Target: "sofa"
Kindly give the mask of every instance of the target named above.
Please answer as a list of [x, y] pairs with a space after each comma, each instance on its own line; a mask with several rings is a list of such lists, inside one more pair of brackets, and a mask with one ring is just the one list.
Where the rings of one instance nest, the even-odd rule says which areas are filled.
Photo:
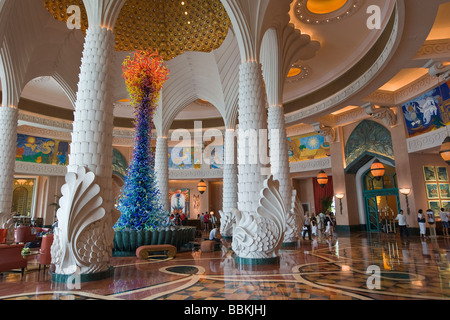
[[22, 257], [21, 252], [24, 247], [21, 243], [17, 245], [0, 245], [0, 272], [9, 271], [15, 269], [21, 269], [22, 277], [27, 266], [27, 260]]
[[32, 230], [31, 227], [25, 226], [20, 226], [15, 229], [15, 242], [18, 243], [24, 243], [31, 242], [36, 240], [36, 234], [32, 234]]
[[46, 233], [50, 231], [50, 229], [48, 228], [33, 227], [25, 226], [19, 226], [21, 227], [17, 227], [14, 231], [15, 235], [15, 242], [18, 243], [26, 243], [36, 241], [41, 235]]

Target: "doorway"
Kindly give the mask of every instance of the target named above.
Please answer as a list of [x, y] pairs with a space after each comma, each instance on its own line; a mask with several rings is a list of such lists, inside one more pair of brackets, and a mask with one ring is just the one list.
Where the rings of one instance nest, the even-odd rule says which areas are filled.
[[385, 174], [382, 178], [377, 178], [373, 176], [369, 169], [362, 177], [363, 189], [363, 194], [366, 218], [366, 223], [367, 231], [372, 232], [379, 232], [381, 227], [381, 221], [384, 220], [393, 222], [397, 215], [400, 209], [400, 204], [399, 193], [397, 185], [396, 174], [395, 168], [385, 164]]

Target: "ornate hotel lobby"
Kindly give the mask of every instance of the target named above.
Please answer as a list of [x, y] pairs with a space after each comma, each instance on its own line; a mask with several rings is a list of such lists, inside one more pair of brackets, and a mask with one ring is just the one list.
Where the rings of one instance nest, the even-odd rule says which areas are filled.
[[[0, 0], [0, 301], [69, 300], [170, 301], [178, 316], [218, 310], [197, 308], [188, 302], [212, 301], [256, 301], [339, 300], [450, 300], [449, 229], [450, 191], [450, 0]], [[276, 309], [266, 310], [271, 319], [277, 317]], [[254, 303], [246, 312], [262, 312]]]
[[145, 260], [134, 257], [112, 258], [113, 269], [111, 278], [80, 284], [53, 283], [48, 271], [38, 271], [36, 266], [31, 260], [23, 277], [18, 273], [3, 274], [0, 278], [0, 300], [7, 300], [212, 300], [259, 300], [263, 301], [274, 300], [450, 300], [450, 237], [422, 240], [418, 237], [411, 236], [402, 240], [399, 236], [374, 234], [370, 235], [364, 232], [338, 237], [300, 241], [296, 246], [281, 248], [279, 265], [243, 267], [236, 265], [233, 252], [227, 250], [204, 252], [195, 249], [178, 252], [173, 260], [160, 256]]

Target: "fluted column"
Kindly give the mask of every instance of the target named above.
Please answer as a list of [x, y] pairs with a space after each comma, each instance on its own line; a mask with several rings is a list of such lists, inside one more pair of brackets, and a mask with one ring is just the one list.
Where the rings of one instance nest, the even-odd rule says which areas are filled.
[[0, 108], [0, 214], [10, 214], [11, 212], [13, 193], [14, 178], [17, 141], [18, 113], [18, 108], [2, 106]]
[[259, 194], [263, 186], [265, 168], [261, 162], [259, 144], [260, 130], [267, 130], [267, 125], [264, 110], [264, 97], [265, 95], [262, 77], [261, 65], [256, 62], [247, 62], [240, 65], [239, 98], [239, 133], [238, 156], [238, 209], [242, 212], [253, 212], [258, 205]]
[[270, 150], [271, 172], [275, 180], [278, 180], [280, 184], [280, 192], [282, 195], [286, 207], [289, 207], [291, 203], [291, 192], [292, 188], [290, 178], [289, 158], [288, 153], [287, 139], [284, 115], [284, 106], [273, 106], [268, 109], [269, 144]]
[[221, 219], [220, 230], [221, 235], [225, 237], [231, 237], [233, 224], [235, 221], [233, 215], [232, 210], [237, 208], [238, 196], [238, 188], [237, 163], [236, 159], [237, 149], [236, 132], [232, 129], [227, 129], [225, 133], [224, 154], [223, 185], [223, 208], [220, 212]]
[[274, 263], [278, 260], [278, 251], [281, 246], [285, 225], [285, 207], [278, 189], [278, 182], [273, 180], [272, 176], [267, 177], [268, 171], [263, 161], [267, 154], [262, 153], [267, 151], [267, 116], [265, 110], [265, 95], [260, 63], [250, 61], [242, 64], [240, 68], [239, 103], [239, 126], [238, 165], [238, 209], [232, 210], [236, 222], [233, 229], [233, 249], [237, 255], [236, 259], [238, 263], [249, 264]]
[[170, 212], [169, 197], [169, 179], [168, 156], [168, 141], [167, 137], [158, 137], [156, 142], [155, 165], [155, 172], [157, 177], [159, 189], [161, 194], [161, 198], [162, 204], [163, 209]]
[[270, 106], [268, 112], [269, 145], [270, 149], [271, 172], [275, 180], [279, 180], [279, 190], [285, 206], [287, 210], [286, 227], [283, 243], [293, 243], [298, 241], [300, 233], [300, 222], [298, 216], [292, 208], [296, 203], [296, 199], [292, 192], [292, 185], [290, 177], [290, 172], [288, 150], [286, 128], [285, 122], [284, 107], [282, 106]]
[[113, 95], [114, 91], [112, 69], [115, 58], [115, 36], [113, 30], [115, 20], [125, 0], [85, 0], [84, 3], [88, 14], [89, 24], [84, 44], [74, 116], [71, 150], [66, 181], [61, 190], [60, 208], [57, 213], [58, 222], [52, 247], [52, 261], [56, 268], [53, 279], [58, 281], [78, 274], [85, 282], [110, 275], [114, 234], [113, 226], [121, 214], [113, 207], [112, 178], [113, 107]]
[[114, 60], [114, 42], [115, 36], [112, 30], [100, 27], [92, 27], [87, 30], [84, 49], [74, 116], [71, 150], [69, 157], [68, 172], [76, 172], [81, 167], [85, 167], [95, 174], [101, 187], [103, 199], [106, 205], [106, 211], [110, 211], [112, 207], [112, 151], [114, 111], [112, 96], [112, 79], [109, 74]]

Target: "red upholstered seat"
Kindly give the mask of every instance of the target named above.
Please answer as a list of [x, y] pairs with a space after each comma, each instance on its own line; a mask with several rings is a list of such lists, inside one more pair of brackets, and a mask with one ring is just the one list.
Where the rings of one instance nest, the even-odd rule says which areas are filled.
[[36, 235], [33, 235], [31, 231], [31, 227], [23, 226], [19, 227], [18, 226], [15, 230], [15, 242], [18, 243], [24, 243], [31, 242], [36, 240]]
[[9, 271], [13, 269], [22, 269], [22, 276], [27, 265], [27, 260], [22, 257], [21, 252], [24, 246], [25, 245], [0, 245], [0, 272]]
[[42, 240], [41, 247], [39, 253], [39, 271], [42, 264], [43, 266], [44, 264], [44, 272], [46, 265], [51, 265], [51, 248], [53, 241], [53, 234], [43, 235]]

